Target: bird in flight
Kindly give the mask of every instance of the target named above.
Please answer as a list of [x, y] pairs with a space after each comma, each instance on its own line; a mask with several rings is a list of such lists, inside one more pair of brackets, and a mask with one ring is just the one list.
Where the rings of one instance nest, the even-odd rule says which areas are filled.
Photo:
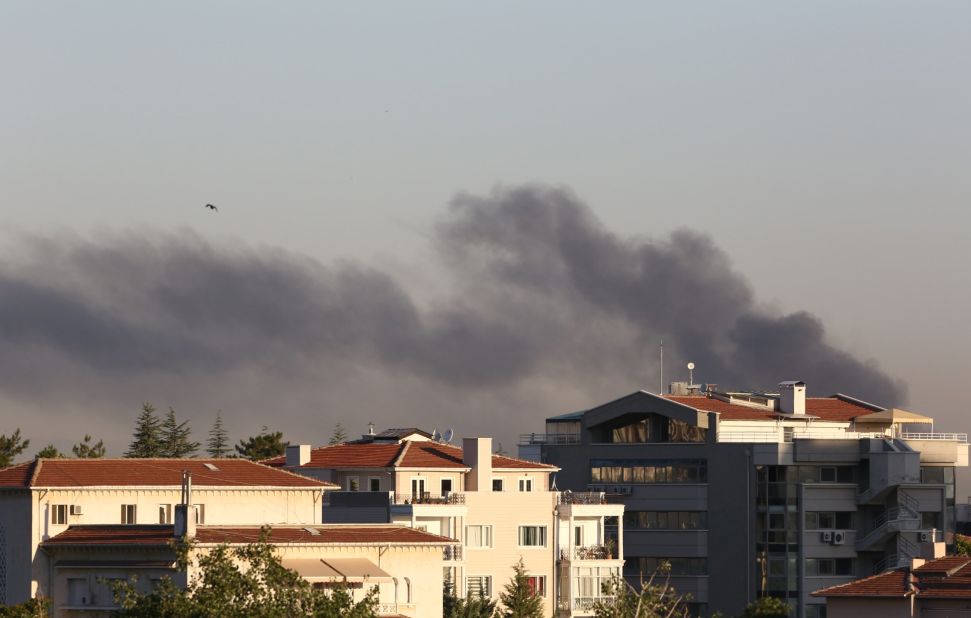
[[208, 203], [204, 206], [204, 207], [216, 212], [218, 212], [218, 208], [212, 204]]

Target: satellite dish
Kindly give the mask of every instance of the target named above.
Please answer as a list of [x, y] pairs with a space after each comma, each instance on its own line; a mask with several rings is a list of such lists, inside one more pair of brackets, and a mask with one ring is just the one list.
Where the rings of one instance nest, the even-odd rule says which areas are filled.
[[689, 385], [693, 385], [694, 384], [693, 375], [693, 370], [695, 367], [695, 363], [691, 362], [687, 362], [687, 367], [689, 371]]
[[432, 432], [431, 436], [431, 440], [436, 441], [440, 441], [441, 439], [441, 435], [438, 431], [436, 427]]
[[693, 370], [695, 368], [695, 364], [693, 362], [689, 362], [687, 365], [687, 367], [689, 370]]
[[448, 428], [445, 432], [441, 437], [446, 443], [450, 443], [452, 439], [454, 436], [454, 432], [452, 428]]

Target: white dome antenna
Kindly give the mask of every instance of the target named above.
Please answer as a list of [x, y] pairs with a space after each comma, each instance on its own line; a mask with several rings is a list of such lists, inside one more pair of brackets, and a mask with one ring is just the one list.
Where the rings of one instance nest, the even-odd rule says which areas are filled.
[[694, 384], [693, 375], [693, 371], [695, 367], [695, 363], [691, 362], [687, 362], [687, 368], [689, 371], [689, 385], [693, 385]]

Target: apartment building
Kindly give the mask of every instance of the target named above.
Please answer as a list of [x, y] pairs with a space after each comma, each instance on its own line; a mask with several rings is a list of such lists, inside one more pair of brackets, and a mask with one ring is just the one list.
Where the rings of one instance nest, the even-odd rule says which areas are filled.
[[141, 525], [173, 525], [175, 509], [182, 497], [184, 475], [188, 473], [193, 480], [195, 500], [193, 523], [229, 526], [293, 524], [307, 525], [320, 524], [324, 490], [334, 488], [331, 484], [241, 459], [38, 459], [0, 470], [0, 603], [15, 604], [40, 594], [51, 596], [51, 582], [59, 568], [42, 548], [44, 543], [78, 526], [105, 525], [120, 526], [129, 531]]
[[533, 588], [544, 598], [544, 615], [569, 616], [592, 615], [592, 606], [601, 595], [603, 582], [622, 571], [623, 554], [618, 543], [623, 541], [622, 504], [607, 504], [603, 492], [559, 492], [551, 487], [551, 475], [560, 470], [557, 466], [492, 454], [491, 438], [465, 438], [461, 448], [432, 438], [431, 434], [415, 429], [394, 429], [342, 444], [312, 449], [309, 445], [289, 447], [286, 456], [265, 463], [338, 484], [343, 490], [328, 493], [324, 511], [325, 522], [392, 522], [457, 539], [458, 545], [444, 550], [443, 580], [460, 597], [479, 595], [496, 599], [513, 574], [513, 565], [522, 558]]
[[519, 456], [559, 466], [557, 485], [577, 491], [602, 491], [625, 504], [625, 574], [633, 580], [664, 562], [671, 563], [671, 580], [679, 592], [692, 594], [691, 609], [700, 616], [719, 611], [737, 616], [746, 604], [763, 595], [787, 599], [798, 618], [818, 618], [825, 615], [824, 603], [811, 592], [911, 562], [921, 542], [949, 539], [954, 527], [954, 468], [968, 465], [967, 435], [934, 432], [931, 418], [898, 409], [888, 409], [841, 394], [825, 397], [807, 397], [804, 382], [782, 382], [775, 393], [723, 392], [714, 388], [675, 383], [667, 396], [639, 391], [597, 407], [546, 419], [545, 432], [521, 436]]

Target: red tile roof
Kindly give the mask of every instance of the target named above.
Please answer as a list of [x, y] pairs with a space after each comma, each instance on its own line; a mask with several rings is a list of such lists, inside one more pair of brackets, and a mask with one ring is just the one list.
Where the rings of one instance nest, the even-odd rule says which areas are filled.
[[[312, 449], [310, 461], [302, 466], [308, 468], [444, 468], [465, 469], [469, 468], [463, 462], [463, 452], [462, 448], [431, 441], [404, 441], [400, 443], [349, 443]], [[556, 466], [499, 455], [493, 455], [492, 464], [494, 469], [520, 469], [557, 470]], [[268, 466], [281, 467], [285, 466], [286, 457], [277, 457], [263, 462]]]
[[[190, 471], [194, 486], [209, 487], [337, 487], [330, 483], [312, 479], [243, 459], [66, 459], [42, 459], [0, 470], [0, 488], [115, 486], [180, 486], [184, 469]], [[217, 470], [210, 469], [206, 465], [216, 466]]]
[[877, 575], [848, 583], [827, 588], [813, 592], [813, 596], [828, 597], [901, 597], [913, 594], [919, 599], [928, 598], [950, 598], [971, 599], [971, 557], [963, 556], [949, 556], [929, 561], [912, 571], [906, 568], [883, 572]]
[[[665, 398], [699, 410], [720, 413], [722, 420], [768, 420], [777, 418], [779, 412], [762, 408], [733, 404], [717, 399], [701, 396], [678, 396], [664, 395]], [[874, 413], [872, 409], [856, 403], [833, 397], [834, 398], [806, 398], [806, 415], [815, 416], [823, 420], [847, 422], [858, 416]]]
[[[271, 544], [293, 543], [346, 545], [351, 544], [425, 544], [440, 545], [457, 543], [454, 539], [403, 526], [355, 524], [351, 525], [278, 526], [271, 529], [269, 540]], [[96, 546], [111, 545], [167, 546], [173, 539], [173, 526], [169, 525], [73, 525], [63, 532], [47, 540], [42, 544], [55, 546], [84, 545]], [[195, 539], [200, 543], [227, 544], [243, 544], [255, 542], [260, 538], [261, 528], [256, 526], [242, 527], [198, 526]], [[308, 529], [316, 530], [319, 534], [312, 534]]]

